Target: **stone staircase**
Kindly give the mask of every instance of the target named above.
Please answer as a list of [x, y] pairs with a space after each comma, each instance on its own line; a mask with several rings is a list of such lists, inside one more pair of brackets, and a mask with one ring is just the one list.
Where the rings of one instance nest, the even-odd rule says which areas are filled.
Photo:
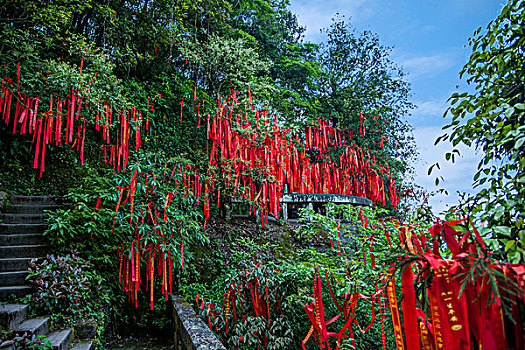
[[9, 196], [6, 205], [0, 207], [0, 301], [5, 301], [12, 295], [18, 298], [28, 294], [31, 289], [25, 279], [28, 273], [28, 263], [31, 259], [44, 257], [48, 251], [43, 235], [46, 227], [44, 210], [54, 210], [59, 207], [60, 198], [48, 196]]
[[[11, 195], [0, 199], [7, 199], [6, 203], [0, 206], [0, 301], [6, 301], [14, 295], [17, 299], [31, 292], [31, 288], [26, 281], [29, 261], [34, 258], [43, 258], [50, 250], [43, 236], [46, 226], [45, 219], [46, 215], [45, 210], [55, 210], [60, 207], [61, 198], [50, 196], [17, 196]], [[0, 329], [13, 336], [17, 335], [45, 335], [52, 345], [54, 350], [90, 350], [93, 346], [94, 331], [90, 332], [82, 329], [82, 325], [49, 333], [50, 317], [40, 317], [27, 319], [29, 306], [24, 304], [5, 304], [0, 306]], [[77, 338], [77, 344], [72, 344], [73, 338]]]
[[[21, 335], [26, 334], [33, 335], [45, 335], [51, 344], [54, 350], [64, 350], [68, 349], [75, 350], [90, 350], [93, 346], [93, 340], [85, 339], [80, 336], [76, 337], [73, 334], [83, 335], [81, 331], [74, 331], [74, 329], [70, 328], [49, 333], [49, 317], [44, 317], [29, 319], [27, 317], [29, 306], [24, 304], [5, 304], [0, 306], [0, 329], [5, 329], [14, 335], [16, 334]], [[72, 343], [73, 339], [76, 338], [76, 343]]]

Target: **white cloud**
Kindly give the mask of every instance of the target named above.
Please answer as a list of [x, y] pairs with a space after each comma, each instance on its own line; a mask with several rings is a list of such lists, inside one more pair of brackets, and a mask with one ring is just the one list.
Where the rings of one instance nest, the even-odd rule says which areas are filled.
[[311, 0], [307, 1], [301, 0], [291, 0], [290, 8], [292, 12], [296, 14], [301, 25], [306, 27], [305, 37], [307, 41], [320, 42], [325, 36], [319, 32], [323, 28], [327, 28], [330, 26], [332, 17], [337, 13], [350, 17], [354, 20], [371, 15], [371, 10], [365, 6], [368, 2], [365, 0], [334, 0], [330, 1], [322, 0]]
[[416, 108], [413, 110], [408, 118], [409, 122], [416, 128], [421, 127], [435, 127], [444, 125], [445, 121], [444, 122], [443, 116], [448, 106], [447, 99], [446, 97], [439, 99], [438, 98], [422, 101], [414, 101]]
[[439, 54], [407, 58], [402, 58], [399, 60], [400, 64], [408, 74], [407, 78], [410, 80], [416, 80], [416, 79], [433, 77], [451, 68], [455, 67], [455, 55], [451, 53], [437, 53]]
[[425, 101], [417, 102], [419, 101], [414, 102], [418, 108], [412, 114], [417, 115], [428, 117], [442, 117], [447, 107], [446, 101], [442, 100], [431, 100], [429, 101]]
[[[478, 163], [481, 157], [476, 153], [474, 149], [461, 145], [456, 147], [460, 152], [462, 156], [456, 157], [456, 163], [447, 162], [445, 158], [445, 153], [450, 151], [454, 148], [449, 142], [442, 142], [435, 146], [434, 143], [437, 138], [445, 132], [439, 127], [423, 127], [414, 129], [414, 134], [421, 156], [421, 161], [416, 164], [416, 183], [426, 188], [429, 192], [435, 191], [439, 188], [443, 188], [448, 191], [449, 195], [439, 194], [430, 198], [430, 204], [433, 208], [435, 215], [443, 211], [449, 206], [458, 204], [458, 199], [457, 191], [462, 192], [472, 192], [472, 187], [473, 177], [476, 172]], [[440, 169], [435, 168], [432, 174], [429, 177], [428, 172], [429, 167], [437, 161], [440, 165]], [[437, 176], [442, 176], [445, 180], [436, 187], [435, 181]]]

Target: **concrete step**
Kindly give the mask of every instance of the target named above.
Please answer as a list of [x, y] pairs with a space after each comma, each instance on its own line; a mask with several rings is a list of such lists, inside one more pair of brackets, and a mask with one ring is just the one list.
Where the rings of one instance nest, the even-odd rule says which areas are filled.
[[48, 333], [48, 329], [49, 317], [44, 317], [40, 318], [35, 318], [27, 320], [23, 322], [19, 325], [14, 328], [14, 331], [20, 333], [27, 332], [36, 335], [45, 335]]
[[32, 245], [36, 245], [44, 243], [44, 237], [41, 233], [27, 234], [16, 234], [0, 234], [0, 246]]
[[25, 321], [29, 309], [29, 305], [21, 304], [5, 304], [0, 306], [0, 328], [7, 330], [10, 330], [14, 328], [19, 324]]
[[62, 198], [58, 196], [10, 196], [9, 199], [9, 205], [16, 205], [20, 204], [27, 205], [58, 205], [62, 202]]
[[20, 286], [8, 286], [0, 287], [0, 300], [7, 300], [13, 295], [17, 298], [23, 297], [24, 296], [30, 293], [32, 289], [30, 286], [22, 285], [18, 285]]
[[97, 322], [93, 321], [91, 322], [83, 322], [73, 325], [73, 329], [76, 341], [77, 340], [86, 340], [93, 339], [96, 337], [97, 331]]
[[54, 350], [65, 350], [69, 348], [69, 345], [72, 339], [72, 330], [70, 329], [65, 329], [67, 330], [62, 330], [53, 332], [48, 335], [47, 338], [51, 344], [53, 349]]
[[45, 224], [45, 219], [47, 215], [42, 213], [36, 214], [22, 214], [0, 213], [0, 222], [7, 224]]
[[93, 341], [89, 341], [87, 342], [83, 342], [74, 344], [71, 348], [70, 346], [70, 350], [90, 350], [93, 346], [94, 342]]
[[31, 233], [43, 233], [48, 225], [44, 224], [18, 224], [0, 223], [0, 234], [10, 234], [17, 233], [15, 234], [24, 233], [26, 234]]
[[28, 271], [13, 271], [9, 272], [0, 272], [0, 286], [9, 286], [24, 285], [29, 284], [26, 282], [26, 278], [28, 274]]
[[41, 256], [46, 255], [49, 250], [49, 246], [43, 245], [19, 245], [17, 246], [0, 246], [0, 256], [4, 258], [28, 258], [37, 257]]
[[30, 261], [33, 258], [12, 258], [8, 259], [0, 259], [0, 272], [17, 271], [23, 271], [27, 270], [29, 266], [28, 265]]
[[44, 210], [49, 210], [53, 211], [58, 209], [62, 206], [58, 205], [34, 205], [18, 204], [16, 205], [9, 205], [5, 206], [0, 210], [4, 213], [17, 214], [40, 214], [44, 213]]

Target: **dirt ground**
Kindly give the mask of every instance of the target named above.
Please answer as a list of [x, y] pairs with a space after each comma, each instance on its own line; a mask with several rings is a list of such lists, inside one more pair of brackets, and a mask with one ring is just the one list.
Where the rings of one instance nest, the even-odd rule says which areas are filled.
[[173, 350], [174, 347], [172, 342], [165, 338], [134, 338], [129, 337], [125, 338], [114, 338], [104, 343], [104, 348], [110, 350]]

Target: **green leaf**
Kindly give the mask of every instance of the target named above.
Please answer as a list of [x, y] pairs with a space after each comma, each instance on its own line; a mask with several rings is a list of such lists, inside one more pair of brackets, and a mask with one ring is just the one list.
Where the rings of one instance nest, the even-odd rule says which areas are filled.
[[524, 223], [524, 218], [521, 216], [516, 219], [515, 226], [520, 230]]
[[438, 162], [435, 163], [429, 167], [428, 171], [428, 175], [431, 175], [432, 172], [435, 166], [436, 167], [439, 169], [440, 169], [440, 166]]
[[511, 228], [508, 226], [496, 226], [492, 228], [496, 234], [505, 236], [510, 237], [511, 235]]
[[525, 136], [524, 136], [520, 138], [515, 142], [515, 143], [513, 148], [518, 151], [520, 151], [521, 150], [523, 145], [525, 142]]
[[447, 140], [448, 135], [446, 132], [445, 134], [440, 136], [435, 140], [434, 145], [436, 145], [443, 140]]

